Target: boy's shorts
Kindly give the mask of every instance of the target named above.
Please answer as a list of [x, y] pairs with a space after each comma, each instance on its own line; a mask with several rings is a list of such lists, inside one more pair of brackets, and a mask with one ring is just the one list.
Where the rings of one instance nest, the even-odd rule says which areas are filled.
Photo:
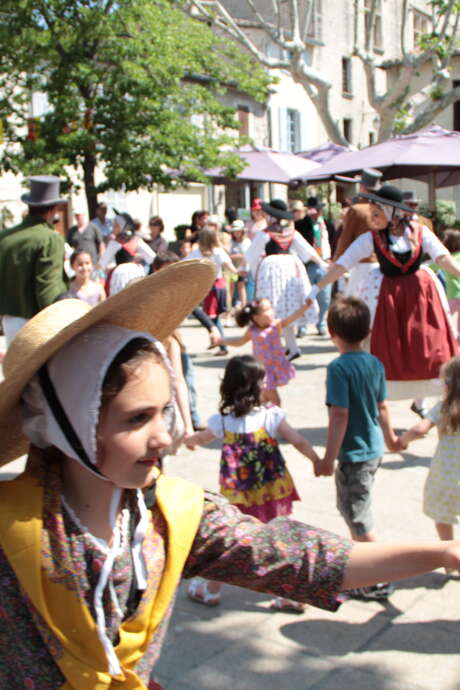
[[373, 528], [373, 520], [371, 510], [371, 491], [374, 481], [376, 472], [383, 458], [379, 458], [362, 462], [339, 462], [335, 472], [336, 494], [336, 504], [338, 509], [354, 536], [362, 536], [371, 532]]

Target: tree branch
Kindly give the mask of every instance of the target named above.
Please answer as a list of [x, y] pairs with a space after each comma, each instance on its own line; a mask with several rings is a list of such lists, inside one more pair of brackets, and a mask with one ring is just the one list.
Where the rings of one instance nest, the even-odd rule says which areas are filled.
[[460, 99], [460, 86], [450, 90], [439, 99], [427, 101], [414, 118], [405, 130], [405, 133], [412, 133], [431, 123], [434, 117], [440, 113], [446, 108], [455, 102]]

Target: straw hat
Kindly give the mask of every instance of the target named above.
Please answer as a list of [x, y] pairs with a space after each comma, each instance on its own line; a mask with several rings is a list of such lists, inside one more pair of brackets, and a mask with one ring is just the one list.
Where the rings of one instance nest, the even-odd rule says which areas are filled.
[[151, 334], [163, 341], [181, 322], [211, 289], [216, 274], [213, 262], [206, 260], [188, 260], [170, 266], [129, 286], [112, 297], [92, 308], [83, 301], [76, 299], [67, 299], [56, 302], [40, 312], [22, 327], [9, 347], [3, 362], [5, 379], [0, 385], [0, 466], [27, 452], [29, 443], [22, 432], [19, 403], [21, 392], [39, 368], [65, 344], [80, 333], [97, 323], [104, 322]]

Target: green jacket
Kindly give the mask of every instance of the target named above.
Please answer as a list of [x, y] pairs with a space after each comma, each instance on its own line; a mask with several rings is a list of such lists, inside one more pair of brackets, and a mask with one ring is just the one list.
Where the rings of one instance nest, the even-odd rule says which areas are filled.
[[0, 314], [30, 318], [42, 309], [54, 302], [61, 295], [66, 292], [67, 288], [64, 271], [64, 239], [54, 231], [52, 225], [48, 223], [40, 216], [28, 215], [21, 224], [0, 232]]

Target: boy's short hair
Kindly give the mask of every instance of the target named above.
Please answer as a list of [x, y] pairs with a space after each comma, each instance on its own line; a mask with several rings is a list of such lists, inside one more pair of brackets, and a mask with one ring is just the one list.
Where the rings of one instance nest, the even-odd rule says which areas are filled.
[[170, 250], [165, 250], [165, 251], [157, 253], [153, 261], [152, 267], [154, 271], [156, 271], [162, 268], [167, 265], [178, 262], [180, 259], [178, 255], [174, 252]]
[[353, 297], [338, 297], [332, 303], [329, 309], [327, 319], [328, 329], [344, 341], [351, 344], [360, 342], [366, 338], [369, 333], [370, 327], [370, 312], [368, 306], [360, 299]]

